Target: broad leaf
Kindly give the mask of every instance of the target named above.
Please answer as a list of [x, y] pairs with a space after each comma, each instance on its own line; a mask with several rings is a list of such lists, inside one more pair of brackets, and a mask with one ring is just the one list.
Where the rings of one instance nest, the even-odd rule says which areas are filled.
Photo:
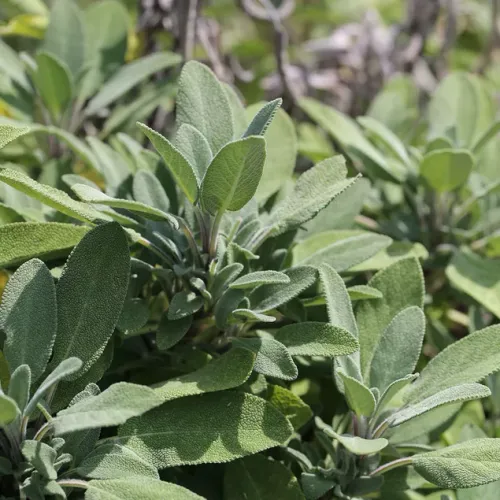
[[438, 392], [459, 384], [478, 382], [490, 374], [500, 369], [500, 326], [496, 325], [475, 332], [449, 346], [432, 359], [422, 371], [419, 378], [406, 394], [406, 401], [414, 403], [422, 400]]
[[53, 480], [57, 479], [57, 472], [54, 466], [54, 464], [57, 454], [55, 450], [45, 443], [33, 440], [26, 440], [22, 442], [21, 449], [22, 452], [27, 461], [45, 478]]
[[213, 394], [184, 398], [166, 403], [137, 419], [133, 419], [119, 429], [118, 440], [122, 443], [159, 468], [172, 467], [185, 464], [216, 463], [231, 461], [284, 443], [292, 435], [292, 427], [286, 418], [277, 410], [263, 399], [241, 392], [226, 391], [219, 394]]
[[266, 132], [282, 103], [282, 99], [278, 98], [262, 106], [262, 107], [253, 118], [251, 122], [243, 135], [243, 138], [254, 136], [263, 136]]
[[4, 353], [11, 371], [24, 364], [29, 365], [34, 383], [43, 373], [51, 355], [57, 327], [57, 314], [56, 297], [54, 281], [48, 268], [39, 259], [33, 259], [20, 266], [16, 272], [12, 275], [3, 293], [0, 309], [0, 330], [5, 334]]
[[159, 479], [158, 473], [155, 467], [145, 461], [134, 452], [126, 447], [116, 444], [105, 444], [98, 447], [92, 452], [81, 462], [75, 470], [82, 477], [94, 479], [124, 479], [136, 477], [143, 478], [150, 477], [154, 479]]
[[88, 484], [88, 488], [85, 494], [85, 500], [136, 500], [140, 498], [150, 500], [163, 500], [167, 499], [176, 500], [203, 500], [203, 498], [178, 485], [149, 478], [137, 478], [127, 479], [92, 480]]
[[298, 396], [293, 392], [280, 385], [268, 384], [265, 398], [268, 402], [282, 413], [290, 422], [295, 430], [299, 429], [308, 422], [309, 422], [313, 415], [311, 408]]
[[356, 379], [344, 373], [340, 370], [336, 370], [342, 380], [344, 387], [344, 393], [350, 408], [359, 416], [364, 416], [368, 417], [371, 416], [375, 409], [376, 403], [374, 396], [368, 387]]
[[52, 366], [71, 356], [76, 356], [84, 362], [82, 374], [92, 366], [102, 353], [111, 336], [119, 318], [127, 291], [129, 277], [130, 263], [128, 244], [125, 234], [117, 222], [98, 226], [88, 233], [73, 251], [67, 261], [56, 287], [58, 314], [57, 334], [53, 352]]
[[244, 349], [236, 348], [232, 348], [228, 352], [199, 369], [191, 373], [175, 378], [154, 386], [155, 394], [164, 402], [188, 396], [192, 396], [212, 392], [221, 391], [238, 387], [244, 383], [251, 374], [255, 359], [255, 354]]
[[29, 400], [31, 384], [31, 372], [27, 363], [19, 366], [12, 372], [9, 383], [8, 396], [15, 401], [22, 414]]
[[173, 227], [178, 228], [178, 221], [171, 215], [153, 207], [137, 201], [113, 198], [90, 186], [82, 184], [74, 184], [71, 188], [79, 198], [88, 203], [104, 205], [128, 210], [139, 213], [145, 217], [153, 220], [168, 221]]
[[304, 322], [288, 325], [283, 327], [275, 334], [275, 339], [285, 345], [292, 356], [320, 356], [331, 357], [347, 355], [352, 353], [359, 349], [359, 345], [355, 337], [345, 329], [325, 323], [315, 322]]
[[197, 295], [193, 292], [184, 291], [180, 291], [173, 296], [168, 309], [168, 320], [178, 320], [192, 315], [200, 309], [203, 305], [203, 298]]
[[204, 177], [207, 169], [213, 158], [213, 155], [207, 140], [198, 129], [189, 124], [182, 124], [175, 136], [175, 145], [187, 160], [192, 167], [199, 184]]
[[226, 466], [224, 480], [224, 500], [230, 500], [239, 498], [247, 500], [306, 500], [295, 476], [287, 467], [278, 462], [258, 454], [232, 462]]
[[401, 310], [411, 306], [423, 307], [424, 285], [422, 271], [417, 260], [413, 258], [409, 259], [403, 259], [380, 271], [369, 281], [368, 285], [380, 291], [384, 297], [377, 299], [359, 302], [356, 313], [361, 349], [361, 362], [362, 372], [367, 375], [369, 374], [370, 363], [381, 336], [384, 331], [392, 320]]
[[177, 54], [166, 52], [157, 52], [134, 61], [123, 66], [113, 76], [99, 91], [90, 101], [85, 110], [85, 115], [90, 116], [98, 112], [112, 103], [151, 75], [170, 67], [178, 65], [181, 61], [181, 57]]
[[425, 332], [425, 316], [422, 310], [418, 307], [413, 306], [405, 309], [396, 315], [381, 335], [370, 364], [369, 385], [376, 387], [383, 392], [391, 383], [412, 373], [415, 368], [420, 355]]
[[218, 272], [213, 279], [213, 281], [209, 287], [209, 291], [211, 294], [214, 300], [217, 300], [232, 282], [240, 275], [244, 268], [244, 266], [240, 263], [234, 263], [225, 267]]
[[430, 482], [445, 488], [467, 488], [489, 483], [500, 479], [500, 440], [483, 438], [469, 441], [434, 451], [413, 456], [412, 462], [417, 472]]
[[110, 219], [102, 213], [83, 203], [72, 199], [64, 192], [50, 186], [38, 183], [25, 174], [19, 171], [3, 167], [0, 171], [0, 181], [5, 183], [52, 208], [64, 214], [84, 222], [89, 222]]
[[19, 126], [13, 126], [4, 124], [0, 124], [0, 149], [17, 138], [23, 136], [31, 130], [27, 126], [23, 127]]
[[219, 151], [208, 167], [201, 188], [201, 201], [203, 208], [213, 215], [222, 213], [226, 211], [237, 211], [247, 204], [254, 195], [261, 178], [266, 155], [265, 140], [261, 137], [250, 137], [227, 144]]
[[420, 175], [423, 177], [430, 187], [440, 193], [452, 191], [460, 187], [467, 181], [474, 164], [474, 160], [471, 154], [466, 150], [438, 150], [430, 153], [426, 155], [420, 165]]
[[229, 285], [230, 288], [237, 289], [242, 289], [253, 288], [262, 285], [266, 285], [278, 283], [290, 283], [290, 278], [286, 274], [276, 271], [268, 270], [266, 271], [258, 271], [246, 274], [240, 278], [237, 279]]
[[15, 401], [11, 398], [0, 392], [0, 428], [5, 426], [9, 424], [15, 420], [19, 414], [19, 410]]
[[189, 201], [194, 204], [198, 196], [198, 188], [199, 180], [193, 167], [179, 149], [178, 149], [164, 137], [160, 134], [152, 129], [141, 123], [136, 123], [142, 132], [146, 135], [163, 159], [169, 171], [172, 175], [177, 184]]
[[161, 404], [162, 400], [152, 388], [125, 382], [120, 382], [112, 385], [99, 395], [86, 398], [81, 401], [58, 413], [57, 417], [51, 421], [56, 435], [60, 435], [82, 430], [103, 427], [115, 426], [123, 423], [133, 417], [140, 415]]
[[170, 208], [170, 203], [167, 195], [163, 187], [158, 179], [154, 174], [147, 170], [141, 170], [134, 175], [133, 186], [133, 195], [135, 200], [145, 205], [147, 205], [163, 212], [164, 213], [168, 213]]
[[376, 415], [380, 414], [396, 395], [402, 391], [406, 387], [413, 382], [418, 378], [419, 374], [412, 374], [406, 376], [391, 383], [387, 388], [381, 395], [377, 403], [376, 411]]
[[182, 317], [182, 318], [174, 320], [170, 320], [167, 312], [162, 315], [156, 335], [156, 342], [159, 350], [165, 350], [169, 349], [180, 341], [190, 329], [193, 319], [191, 315]]
[[294, 380], [298, 374], [298, 370], [287, 348], [281, 343], [276, 340], [269, 338], [234, 338], [233, 345], [246, 349], [256, 354], [255, 363], [253, 369], [258, 373], [271, 377], [287, 380]]
[[177, 97], [177, 121], [178, 125], [189, 124], [198, 129], [207, 140], [214, 155], [234, 137], [232, 112], [227, 94], [223, 85], [208, 67], [195, 61], [189, 61], [184, 66], [179, 81], [179, 91]]

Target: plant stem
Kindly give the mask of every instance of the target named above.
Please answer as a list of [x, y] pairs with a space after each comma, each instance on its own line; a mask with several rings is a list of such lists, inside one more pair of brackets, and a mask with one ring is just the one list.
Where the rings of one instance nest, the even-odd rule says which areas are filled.
[[413, 461], [411, 457], [403, 457], [405, 458], [398, 459], [394, 461], [386, 463], [379, 467], [370, 474], [372, 477], [381, 475], [394, 469], [400, 467], [411, 465]]
[[67, 479], [65, 480], [61, 480], [57, 481], [58, 485], [64, 488], [73, 488], [88, 489], [89, 485], [86, 481], [75, 479]]
[[217, 247], [217, 239], [219, 231], [220, 224], [223, 216], [224, 211], [219, 211], [215, 217], [212, 225], [210, 237], [209, 252], [209, 259], [210, 261], [214, 259], [216, 255]]

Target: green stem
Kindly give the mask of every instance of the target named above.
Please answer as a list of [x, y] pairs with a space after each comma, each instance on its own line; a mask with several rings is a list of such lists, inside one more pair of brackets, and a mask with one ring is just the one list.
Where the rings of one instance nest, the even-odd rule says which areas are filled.
[[183, 219], [179, 217], [176, 217], [182, 230], [187, 239], [188, 243], [194, 259], [197, 263], [197, 264], [201, 266], [202, 262], [197, 245], [192, 232]]
[[386, 463], [379, 467], [370, 474], [372, 477], [381, 475], [399, 467], [407, 466], [412, 465], [413, 461], [411, 457], [404, 457], [391, 462]]
[[64, 479], [66, 480], [61, 480], [57, 481], [58, 485], [62, 487], [63, 488], [77, 488], [84, 489], [84, 490], [88, 489], [89, 485], [90, 484], [85, 481], [76, 479]]
[[219, 211], [215, 217], [212, 225], [210, 237], [209, 252], [209, 257], [210, 261], [214, 259], [216, 255], [217, 247], [217, 239], [219, 231], [220, 224], [224, 213], [223, 211]]

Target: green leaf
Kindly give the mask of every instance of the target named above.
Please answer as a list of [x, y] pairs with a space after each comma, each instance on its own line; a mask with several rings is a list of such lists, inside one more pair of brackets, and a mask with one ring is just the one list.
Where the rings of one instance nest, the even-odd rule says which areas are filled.
[[50, 373], [40, 385], [29, 402], [23, 414], [30, 416], [35, 409], [38, 403], [46, 393], [48, 391], [62, 380], [79, 371], [82, 366], [81, 360], [75, 357], [71, 357], [64, 360]]
[[268, 270], [266, 271], [258, 271], [247, 274], [237, 279], [229, 285], [230, 288], [235, 289], [241, 289], [254, 288], [261, 285], [280, 283], [290, 283], [290, 278], [286, 274], [276, 271]]
[[432, 359], [422, 371], [418, 380], [410, 387], [405, 396], [407, 402], [415, 403], [423, 400], [439, 391], [461, 384], [477, 382], [483, 379], [488, 375], [500, 369], [500, 326], [496, 325], [475, 332], [449, 346]]
[[199, 185], [204, 177], [207, 169], [213, 158], [212, 152], [206, 138], [202, 135], [200, 131], [190, 124], [182, 124], [176, 133], [174, 143], [178, 149], [188, 161], [192, 168], [195, 174]]
[[245, 294], [243, 290], [237, 290], [227, 289], [218, 301], [215, 307], [214, 312], [216, 325], [220, 330], [224, 330], [231, 315], [235, 310], [237, 310], [242, 301], [245, 297]]
[[299, 102], [300, 107], [304, 110], [309, 117], [321, 126], [341, 145], [344, 150], [360, 162], [367, 171], [369, 173], [373, 175], [392, 182], [399, 182], [405, 178], [405, 172], [399, 169], [395, 169], [393, 165], [389, 164], [384, 157], [366, 138], [363, 133], [354, 120], [344, 115], [333, 108], [311, 98], [302, 98]]
[[8, 425], [14, 421], [17, 417], [19, 413], [19, 410], [15, 401], [11, 398], [0, 392], [0, 428]]
[[491, 140], [495, 138], [500, 131], [500, 121], [496, 121], [476, 140], [472, 147], [471, 152], [475, 155], [479, 154], [483, 149]]
[[88, 455], [84, 459], [75, 470], [82, 477], [94, 479], [121, 479], [132, 478], [136, 476], [140, 478], [150, 477], [154, 479], [160, 479], [156, 468], [142, 459], [133, 451], [123, 446], [116, 444], [105, 444], [98, 447]]
[[387, 388], [381, 395], [377, 403], [376, 412], [373, 418], [381, 413], [396, 395], [406, 387], [413, 382], [418, 378], [419, 374], [412, 374], [406, 376], [391, 383]]
[[64, 192], [50, 186], [38, 183], [25, 174], [19, 171], [3, 167], [0, 171], [0, 181], [5, 183], [52, 208], [64, 214], [84, 222], [90, 222], [108, 219], [104, 214], [81, 202], [72, 199]]
[[56, 435], [60, 435], [87, 429], [114, 426], [125, 423], [130, 418], [141, 415], [153, 408], [161, 404], [162, 400], [152, 388], [125, 382], [120, 382], [112, 385], [99, 395], [86, 398], [58, 413], [57, 417], [51, 421]]
[[345, 179], [346, 172], [345, 159], [341, 156], [335, 156], [319, 163], [301, 175], [295, 185], [293, 192], [278, 205], [271, 214], [272, 226], [272, 234], [277, 235], [298, 227], [312, 219], [315, 215], [323, 209], [337, 196], [355, 182], [356, 178]]
[[168, 213], [170, 208], [170, 203], [166, 193], [157, 177], [149, 171], [145, 170], [141, 170], [134, 175], [133, 186], [133, 196], [136, 201], [161, 211], [164, 213]]
[[446, 269], [446, 274], [452, 285], [468, 295], [485, 307], [500, 319], [500, 263], [496, 260], [484, 258], [474, 253], [468, 249], [465, 248], [455, 253]]
[[234, 263], [225, 267], [214, 276], [213, 281], [209, 287], [209, 291], [211, 294], [214, 300], [217, 300], [227, 288], [241, 273], [244, 267], [241, 263]]
[[325, 323], [317, 322], [303, 322], [285, 326], [278, 330], [275, 336], [275, 339], [285, 345], [292, 356], [319, 356], [332, 357], [346, 355], [354, 352], [359, 349], [359, 345], [355, 337], [345, 329]]
[[82, 17], [81, 12], [76, 3], [72, 0], [56, 0], [52, 5], [50, 13], [50, 21], [46, 31], [43, 46], [43, 50], [55, 56], [68, 66], [74, 78], [78, 76], [83, 65], [84, 59], [85, 30]]
[[252, 305], [251, 309], [257, 312], [265, 312], [276, 308], [288, 302], [297, 296], [315, 282], [317, 271], [312, 267], [305, 266], [301, 267], [295, 267], [284, 272], [290, 279], [290, 283], [283, 283], [267, 285], [262, 285], [254, 290], [250, 295], [250, 301]]
[[39, 93], [42, 100], [53, 118], [58, 121], [64, 111], [72, 96], [72, 81], [69, 68], [57, 58], [49, 53], [45, 52], [39, 52], [36, 56], [37, 69], [32, 76], [35, 86]]
[[337, 272], [341, 272], [359, 264], [365, 261], [387, 247], [392, 243], [392, 239], [386, 236], [368, 232], [348, 230], [330, 231], [316, 234], [307, 239], [300, 242], [293, 248], [293, 263], [303, 265], [312, 265], [316, 266], [322, 263], [326, 263], [333, 267]]
[[438, 392], [422, 400], [415, 404], [411, 404], [403, 409], [395, 413], [391, 417], [391, 426], [394, 427], [402, 424], [410, 420], [441, 406], [488, 397], [491, 395], [491, 392], [485, 385], [474, 383], [453, 386]]
[[265, 139], [261, 137], [250, 137], [227, 144], [219, 151], [208, 167], [201, 188], [201, 201], [203, 208], [213, 215], [222, 213], [226, 211], [237, 211], [247, 204], [254, 195], [261, 178], [266, 154]]
[[376, 403], [375, 398], [369, 388], [356, 379], [344, 373], [340, 370], [336, 370], [343, 382], [345, 395], [350, 408], [359, 416], [364, 416], [368, 417], [372, 415], [375, 409]]
[[254, 136], [263, 136], [266, 132], [278, 110], [282, 104], [282, 99], [278, 98], [263, 105], [254, 117], [242, 137], [243, 138]]
[[38, 472], [45, 478], [53, 480], [57, 479], [57, 472], [54, 467], [54, 463], [57, 455], [56, 451], [48, 445], [42, 442], [31, 440], [24, 440], [21, 445], [21, 451], [28, 462], [33, 465]]
[[356, 285], [348, 288], [347, 290], [349, 297], [351, 301], [377, 299], [382, 298], [382, 293], [378, 290], [372, 287], [365, 285]]
[[267, 315], [250, 310], [252, 309], [239, 308], [232, 311], [232, 315], [237, 318], [240, 318], [248, 322], [265, 322], [270, 323], [276, 321], [276, 317], [274, 316]]
[[156, 335], [156, 342], [159, 350], [167, 350], [179, 342], [186, 334], [189, 330], [193, 321], [192, 315], [187, 316], [174, 320], [170, 320], [167, 312], [162, 315]]
[[226, 391], [218, 394], [208, 394], [171, 401], [137, 419], [131, 420], [119, 429], [118, 436], [119, 441], [159, 468], [172, 467], [185, 464], [214, 463], [226, 462], [282, 444], [292, 435], [292, 428], [287, 419], [277, 410], [263, 399], [241, 392]]
[[68, 259], [56, 287], [58, 315], [58, 327], [53, 352], [52, 366], [71, 356], [76, 356], [83, 361], [83, 369], [80, 376], [92, 366], [102, 353], [111, 336], [119, 318], [127, 292], [130, 264], [128, 244], [125, 234], [120, 226], [114, 222], [98, 226], [88, 233], [75, 248]]
[[25, 127], [17, 126], [13, 126], [4, 124], [0, 124], [0, 149], [9, 143], [22, 136], [29, 132], [30, 128], [26, 126]]
[[[294, 123], [288, 114], [282, 109], [278, 109], [270, 125], [264, 135], [266, 142], [266, 157], [260, 182], [255, 195], [256, 200], [260, 202], [264, 202], [273, 194], [282, 188], [287, 182], [291, 181], [295, 167], [297, 152], [297, 138]], [[246, 116], [250, 119], [257, 111], [262, 104], [257, 103], [250, 106], [246, 109]]]
[[396, 315], [381, 335], [370, 364], [369, 385], [376, 387], [383, 392], [391, 383], [412, 373], [415, 368], [421, 352], [425, 331], [425, 315], [419, 307], [413, 306], [403, 310]]
[[90, 186], [82, 184], [74, 184], [71, 188], [74, 193], [81, 199], [87, 203], [97, 204], [130, 210], [130, 211], [138, 213], [149, 219], [169, 222], [174, 228], [178, 228], [178, 221], [171, 215], [153, 207], [137, 201], [123, 199], [113, 198]]
[[467, 488], [489, 483], [500, 479], [500, 441], [496, 439], [476, 439], [430, 452], [416, 455], [412, 457], [412, 462], [417, 472], [429, 481], [441, 487], [460, 488]]
[[245, 114], [245, 109], [237, 91], [234, 87], [227, 83], [223, 82], [224, 90], [228, 99], [231, 111], [234, 134], [232, 135], [235, 137], [239, 137], [243, 134], [247, 127], [247, 118]]
[[28, 402], [30, 394], [31, 378], [31, 372], [29, 367], [26, 363], [17, 367], [12, 373], [9, 384], [8, 396], [15, 401], [20, 411], [23, 412]]
[[226, 91], [213, 72], [206, 66], [195, 61], [189, 61], [183, 67], [179, 81], [179, 91], [177, 97], [177, 125], [189, 124], [196, 128], [207, 140], [214, 155], [234, 138], [233, 125], [233, 116]]
[[268, 402], [282, 413], [290, 422], [295, 430], [299, 429], [309, 421], [313, 415], [311, 408], [299, 397], [291, 391], [279, 385], [268, 384], [265, 398]]
[[474, 163], [474, 159], [469, 151], [465, 150], [456, 150], [446, 149], [432, 152], [425, 155], [420, 165], [420, 175], [423, 177], [430, 187], [440, 193], [452, 191], [463, 185], [467, 180], [472, 170]]
[[256, 354], [255, 364], [253, 368], [256, 372], [267, 376], [285, 380], [293, 380], [297, 378], [298, 370], [289, 352], [285, 346], [276, 340], [268, 338], [234, 338], [233, 345], [241, 347], [250, 351]]
[[54, 281], [49, 270], [44, 263], [37, 259], [33, 259], [20, 266], [16, 272], [12, 275], [4, 290], [0, 307], [0, 330], [4, 332], [6, 336], [4, 347], [4, 353], [11, 371], [24, 364], [29, 365], [34, 383], [44, 373], [51, 354], [57, 327], [57, 312], [56, 297]]
[[[53, 258], [64, 256], [72, 247], [78, 243], [88, 230], [88, 228], [83, 226], [75, 226], [71, 224], [55, 223], [28, 223], [14, 223], [0, 226], [0, 267], [6, 267], [19, 264], [33, 257], [37, 256], [47, 260]], [[33, 245], [33, 240], [37, 242], [36, 246]]]
[[258, 454], [232, 462], [226, 466], [224, 478], [224, 500], [231, 500], [240, 498], [247, 500], [306, 500], [295, 476], [287, 467], [278, 462]]
[[221, 391], [238, 387], [242, 385], [248, 378], [252, 372], [255, 359], [255, 354], [247, 350], [238, 348], [233, 348], [220, 357], [210, 362], [198, 370], [188, 374], [175, 378], [154, 386], [155, 393], [165, 402], [184, 397], [198, 395], [206, 393]]
[[168, 319], [172, 321], [184, 318], [184, 317], [191, 316], [201, 308], [204, 302], [202, 297], [198, 296], [193, 292], [181, 291], [174, 295], [170, 303], [168, 311]]
[[177, 184], [189, 201], [194, 204], [198, 196], [198, 187], [199, 181], [197, 178], [194, 168], [180, 151], [163, 136], [157, 132], [143, 124], [138, 122], [137, 125], [148, 138], [163, 159], [169, 171]]
[[424, 285], [421, 267], [415, 258], [401, 260], [378, 272], [367, 284], [380, 291], [383, 298], [360, 302], [357, 307], [356, 318], [359, 330], [359, 336], [361, 348], [361, 365], [363, 374], [369, 374], [371, 360], [382, 334], [392, 320], [401, 310], [411, 306], [423, 307], [424, 291]]
[[140, 498], [144, 500], [203, 500], [203, 498], [178, 485], [149, 478], [133, 478], [127, 479], [93, 480], [88, 483], [88, 488], [85, 494], [85, 500], [136, 500]]
[[89, 102], [85, 110], [85, 115], [90, 116], [98, 112], [112, 103], [124, 95], [130, 90], [153, 74], [170, 67], [178, 65], [181, 61], [181, 55], [168, 52], [157, 52], [127, 64], [123, 66], [104, 84], [96, 95]]

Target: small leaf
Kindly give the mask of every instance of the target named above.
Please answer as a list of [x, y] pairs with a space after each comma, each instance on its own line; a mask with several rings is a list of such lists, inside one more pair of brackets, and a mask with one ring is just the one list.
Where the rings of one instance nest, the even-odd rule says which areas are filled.
[[[241, 263], [234, 263], [225, 267], [214, 276], [212, 284], [209, 287], [209, 291], [214, 299], [217, 300], [227, 288], [241, 273], [244, 267]], [[1, 226], [0, 229], [1, 232]]]
[[426, 180], [430, 187], [440, 193], [452, 191], [463, 185], [467, 180], [472, 170], [474, 163], [474, 159], [468, 150], [439, 150], [427, 154], [420, 165], [420, 175]]
[[372, 415], [375, 409], [376, 403], [375, 399], [371, 391], [365, 385], [354, 378], [347, 375], [340, 370], [336, 370], [342, 380], [344, 385], [345, 396], [350, 408], [359, 416], [364, 416], [368, 417]]
[[247, 500], [306, 500], [294, 474], [286, 467], [278, 462], [258, 454], [232, 462], [226, 466], [224, 478], [224, 500], [231, 500], [240, 498]]
[[217, 328], [224, 330], [231, 314], [238, 308], [245, 296], [244, 291], [235, 289], [227, 289], [217, 303], [214, 310], [215, 320]]
[[155, 391], [148, 387], [124, 382], [120, 382], [112, 385], [100, 394], [86, 398], [58, 413], [57, 417], [51, 421], [56, 435], [66, 434], [72, 432], [88, 429], [103, 427], [115, 426], [125, 422], [132, 417], [140, 415], [159, 405], [162, 401]]
[[170, 320], [167, 312], [162, 315], [156, 335], [157, 348], [161, 350], [166, 350], [172, 347], [182, 339], [189, 330], [193, 321], [192, 315], [187, 316], [174, 320]]
[[97, 204], [129, 210], [140, 214], [147, 218], [154, 220], [166, 221], [170, 223], [174, 228], [178, 228], [178, 222], [173, 216], [153, 207], [137, 201], [113, 198], [87, 185], [81, 184], [74, 184], [71, 188], [74, 193], [81, 199], [87, 203]]
[[136, 500], [140, 498], [150, 500], [204, 500], [200, 496], [178, 485], [149, 478], [138, 478], [124, 479], [93, 480], [88, 483], [88, 488], [85, 494], [85, 500]]
[[434, 409], [438, 407], [455, 403], [488, 397], [491, 395], [491, 392], [486, 386], [475, 383], [458, 385], [445, 389], [430, 396], [395, 413], [391, 417], [391, 426], [395, 427]]
[[57, 307], [54, 281], [49, 270], [44, 263], [37, 259], [33, 259], [20, 266], [16, 272], [10, 278], [4, 290], [0, 307], [0, 328], [6, 335], [4, 347], [4, 353], [11, 371], [24, 364], [29, 366], [34, 383], [43, 374], [51, 355], [57, 327]]
[[370, 366], [369, 384], [383, 391], [393, 382], [412, 373], [415, 368], [420, 355], [425, 332], [425, 315], [420, 308], [414, 306], [405, 309], [396, 315], [381, 335], [378, 345], [375, 350]]
[[253, 288], [262, 285], [280, 283], [290, 283], [290, 278], [286, 274], [276, 271], [268, 270], [266, 271], [258, 271], [247, 274], [237, 279], [229, 285], [230, 288], [237, 289], [242, 289]]
[[57, 455], [56, 451], [48, 445], [42, 442], [31, 440], [24, 440], [21, 445], [21, 451], [28, 462], [33, 465], [38, 472], [45, 478], [53, 480], [57, 479], [57, 472], [54, 467], [54, 463]]
[[265, 312], [276, 308], [290, 301], [314, 283], [316, 279], [317, 273], [313, 267], [304, 266], [302, 267], [296, 267], [288, 270], [284, 273], [289, 277], [291, 283], [278, 283], [267, 285], [263, 285], [255, 289], [250, 295], [251, 309], [257, 312]]
[[287, 419], [271, 405], [262, 399], [252, 395], [234, 391], [227, 391], [216, 394], [208, 394], [171, 401], [137, 419], [131, 420], [119, 429], [118, 440], [135, 451], [142, 457], [159, 468], [172, 467], [185, 464], [216, 463], [226, 462], [282, 444], [292, 435], [292, 428]]
[[178, 130], [175, 137], [175, 145], [191, 165], [196, 176], [199, 184], [204, 177], [207, 169], [213, 158], [212, 152], [206, 138], [201, 133], [198, 129], [189, 124], [182, 124]]
[[308, 422], [309, 422], [313, 415], [311, 408], [299, 397], [291, 391], [279, 385], [269, 384], [267, 388], [265, 399], [273, 406], [281, 412], [290, 422], [295, 430], [299, 429]]
[[373, 418], [377, 415], [379, 415], [397, 394], [414, 381], [418, 378], [419, 374], [412, 374], [406, 376], [391, 383], [387, 388], [381, 395], [377, 403], [376, 413]]
[[234, 138], [233, 123], [233, 118], [228, 96], [224, 87], [218, 80], [214, 73], [206, 66], [196, 61], [189, 61], [183, 67], [178, 85], [179, 89], [177, 97], [177, 122], [180, 126], [184, 124], [189, 124], [196, 128], [207, 140], [214, 155]]
[[5, 124], [0, 124], [0, 149], [9, 143], [22, 136], [29, 132], [31, 130], [27, 126], [23, 127], [19, 126], [13, 126]]
[[266, 155], [265, 140], [261, 137], [254, 136], [229, 143], [218, 152], [208, 167], [201, 188], [201, 201], [203, 208], [213, 215], [228, 211], [237, 211], [247, 204], [254, 195], [258, 186], [261, 177]]
[[89, 102], [85, 110], [85, 115], [90, 116], [98, 112], [122, 96], [149, 76], [167, 68], [178, 65], [181, 61], [180, 55], [168, 52], [157, 52], [141, 58], [123, 66], [101, 87], [99, 91]]
[[460, 384], [477, 382], [483, 379], [500, 368], [500, 326], [495, 325], [473, 333], [449, 346], [432, 359], [422, 371], [420, 377], [409, 389], [405, 395], [405, 401], [414, 403], [418, 402], [440, 391]]
[[338, 195], [355, 182], [356, 178], [350, 179], [345, 179], [346, 172], [345, 161], [342, 156], [335, 156], [319, 163], [300, 176], [291, 194], [280, 203], [276, 207], [271, 214], [272, 226], [272, 234], [277, 235], [298, 227], [311, 219], [324, 208]]
[[157, 396], [164, 402], [188, 396], [192, 396], [212, 392], [221, 391], [238, 387], [242, 385], [248, 378], [251, 374], [255, 359], [255, 354], [244, 349], [233, 348], [220, 357], [210, 362], [200, 369], [188, 374], [175, 378], [154, 386], [154, 390]]
[[160, 134], [144, 124], [138, 122], [137, 125], [148, 138], [163, 159], [169, 171], [177, 184], [189, 201], [190, 203], [194, 204], [198, 196], [198, 180], [194, 168], [179, 150]]
[[19, 410], [15, 401], [11, 398], [0, 392], [0, 428], [8, 425], [16, 419], [19, 414]]
[[241, 308], [233, 310], [232, 315], [237, 318], [241, 318], [249, 322], [264, 322], [271, 323], [276, 321], [276, 317], [267, 315], [253, 311], [249, 309]]
[[0, 171], [0, 181], [5, 183], [50, 207], [64, 214], [84, 222], [90, 222], [109, 219], [104, 214], [81, 202], [72, 199], [64, 192], [50, 186], [38, 183], [25, 174], [19, 171], [3, 167]]
[[133, 186], [133, 195], [135, 200], [145, 205], [147, 205], [163, 212], [164, 213], [168, 213], [170, 207], [170, 203], [166, 193], [157, 177], [152, 173], [146, 170], [141, 170], [134, 175]]
[[200, 309], [203, 305], [203, 298], [192, 292], [182, 291], [174, 295], [169, 306], [168, 313], [168, 320], [177, 320], [192, 315]]
[[136, 477], [141, 478], [150, 477], [154, 479], [159, 479], [158, 473], [155, 467], [145, 461], [134, 452], [126, 447], [116, 444], [105, 444], [98, 447], [88, 455], [84, 459], [75, 470], [82, 477], [94, 479], [124, 479]]
[[250, 124], [245, 132], [242, 137], [244, 138], [252, 136], [263, 136], [267, 130], [282, 103], [282, 99], [278, 98], [264, 105], [253, 118]]
[[304, 322], [288, 325], [283, 327], [275, 334], [275, 339], [285, 345], [292, 356], [319, 356], [332, 357], [346, 355], [354, 352], [360, 347], [355, 337], [345, 329], [325, 323], [315, 322]]
[[82, 362], [78, 358], [72, 357], [64, 360], [50, 373], [40, 385], [29, 402], [23, 414], [30, 416], [35, 409], [38, 403], [49, 389], [50, 389], [60, 381], [79, 371], [82, 366]]
[[232, 345], [242, 347], [256, 354], [254, 369], [257, 373], [285, 380], [294, 380], [298, 374], [297, 368], [289, 352], [285, 346], [279, 342], [273, 339], [261, 338], [235, 338]]
[[102, 353], [112, 334], [120, 316], [127, 291], [130, 269], [130, 259], [127, 239], [121, 227], [115, 222], [96, 227], [86, 235], [73, 251], [68, 259], [56, 287], [58, 316], [56, 338], [53, 351], [52, 366], [73, 355], [81, 359], [84, 365], [80, 376], [94, 364]]
[[347, 290], [351, 301], [360, 300], [364, 300], [377, 299], [382, 298], [382, 293], [378, 290], [372, 287], [365, 285], [356, 285], [348, 288]]
[[12, 373], [9, 384], [8, 396], [15, 401], [22, 414], [29, 400], [31, 383], [31, 372], [29, 367], [26, 363], [17, 367]]
[[444, 488], [468, 488], [500, 480], [500, 440], [484, 438], [472, 440], [430, 452], [416, 455], [412, 457], [412, 462], [417, 472], [430, 482]]

